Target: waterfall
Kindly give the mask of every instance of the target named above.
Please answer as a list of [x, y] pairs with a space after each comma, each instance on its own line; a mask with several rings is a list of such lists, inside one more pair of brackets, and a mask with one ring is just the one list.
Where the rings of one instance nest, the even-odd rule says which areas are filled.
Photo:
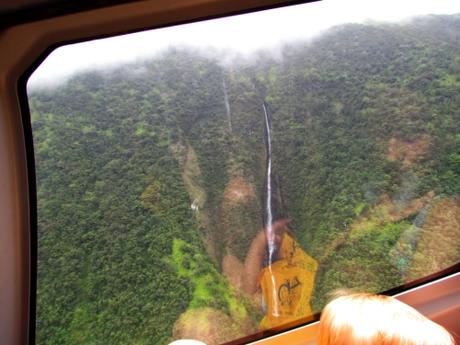
[[232, 132], [232, 131], [231, 112], [228, 97], [227, 88], [226, 83], [224, 78], [223, 80], [223, 84], [224, 100], [226, 111], [227, 120], [229, 125], [230, 132]]
[[[274, 256], [276, 249], [275, 236], [272, 224], [273, 222], [272, 197], [272, 154], [269, 116], [265, 104], [263, 102], [263, 108], [265, 120], [265, 139], [267, 160], [266, 161], [266, 184], [265, 215], [264, 221], [267, 240], [268, 252], [268, 268], [271, 278], [273, 287], [276, 287], [275, 276], [272, 272], [272, 264], [274, 260]], [[272, 314], [275, 316], [279, 316], [277, 292], [276, 288], [272, 288], [272, 293], [273, 309]]]
[[271, 146], [270, 123], [268, 113], [264, 102], [263, 104], [263, 108], [265, 120], [265, 131], [266, 153], [267, 156], [266, 161], [266, 184], [265, 215], [264, 223], [265, 223], [267, 233], [268, 247], [269, 256], [268, 260], [270, 266], [273, 261], [273, 257], [275, 250], [274, 235], [272, 225], [273, 221], [272, 200], [272, 150]]

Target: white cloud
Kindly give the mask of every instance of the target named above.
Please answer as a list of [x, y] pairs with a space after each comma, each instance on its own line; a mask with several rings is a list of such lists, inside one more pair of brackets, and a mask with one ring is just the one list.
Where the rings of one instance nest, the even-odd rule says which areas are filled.
[[230, 49], [245, 54], [261, 48], [271, 47], [282, 41], [309, 38], [334, 25], [350, 22], [362, 22], [367, 20], [382, 21], [396, 21], [413, 16], [427, 14], [451, 14], [460, 12], [460, 1], [453, 0], [324, 0], [318, 2], [281, 8], [277, 9], [177, 26], [64, 46], [54, 51], [34, 73], [28, 83], [33, 86], [62, 78], [76, 71], [89, 68], [108, 66], [152, 55], [172, 45], [188, 45], [196, 47], [213, 47], [219, 49]]

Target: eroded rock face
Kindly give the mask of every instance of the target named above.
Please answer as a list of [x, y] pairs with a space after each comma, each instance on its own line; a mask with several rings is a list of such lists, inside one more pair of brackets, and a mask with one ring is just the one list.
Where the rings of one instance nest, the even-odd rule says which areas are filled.
[[216, 345], [231, 341], [251, 333], [251, 330], [245, 329], [244, 322], [236, 322], [229, 316], [223, 312], [212, 308], [201, 308], [197, 309], [192, 309], [184, 312], [176, 322], [173, 329], [173, 339], [192, 339], [199, 340], [206, 343], [208, 345]]

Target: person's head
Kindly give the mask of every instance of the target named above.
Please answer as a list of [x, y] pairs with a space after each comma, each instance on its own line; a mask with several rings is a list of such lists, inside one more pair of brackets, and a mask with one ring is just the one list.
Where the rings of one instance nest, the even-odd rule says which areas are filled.
[[182, 340], [177, 340], [170, 343], [167, 345], [206, 345], [206, 344], [200, 341], [189, 339], [180, 339]]
[[317, 345], [422, 345], [453, 345], [454, 341], [450, 333], [441, 326], [433, 322], [411, 307], [391, 297], [364, 293], [351, 293], [332, 300], [324, 309], [321, 316], [318, 340]]

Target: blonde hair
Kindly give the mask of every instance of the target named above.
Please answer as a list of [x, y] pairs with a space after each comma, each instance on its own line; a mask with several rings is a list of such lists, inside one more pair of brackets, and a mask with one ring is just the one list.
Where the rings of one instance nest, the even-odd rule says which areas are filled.
[[338, 297], [331, 301], [323, 310], [320, 321], [320, 327], [317, 345], [421, 345], [451, 345], [455, 344], [453, 337], [446, 329], [430, 320], [411, 307], [391, 297], [364, 293], [354, 293]]

